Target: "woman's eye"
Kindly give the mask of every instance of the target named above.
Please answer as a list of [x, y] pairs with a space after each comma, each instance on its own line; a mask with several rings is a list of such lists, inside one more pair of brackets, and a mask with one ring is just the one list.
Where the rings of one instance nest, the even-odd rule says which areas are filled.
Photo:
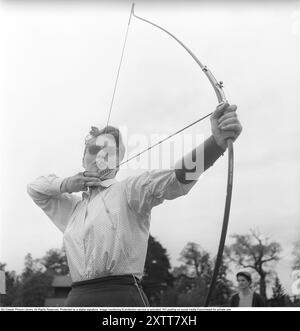
[[93, 145], [89, 147], [89, 151], [91, 155], [92, 154], [94, 155], [98, 153], [102, 148], [102, 147], [95, 145]]
[[108, 153], [111, 156], [116, 154], [116, 149], [115, 147], [105, 146], [92, 145], [88, 147], [88, 150], [91, 155], [95, 155], [99, 153], [100, 151], [104, 149], [107, 155]]

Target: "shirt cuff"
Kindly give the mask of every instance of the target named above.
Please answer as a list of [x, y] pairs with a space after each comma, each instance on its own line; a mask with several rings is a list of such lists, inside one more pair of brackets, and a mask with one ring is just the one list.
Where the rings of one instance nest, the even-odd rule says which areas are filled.
[[50, 191], [51, 195], [58, 195], [62, 193], [61, 190], [61, 186], [63, 182], [64, 178], [56, 178], [51, 182]]
[[224, 154], [225, 150], [220, 147], [216, 142], [214, 136], [210, 136], [204, 143], [204, 171], [205, 171], [214, 164], [217, 159], [222, 155]]
[[[225, 150], [220, 147], [216, 142], [214, 136], [210, 136], [204, 143], [204, 171], [205, 171], [214, 164], [217, 159], [222, 155], [224, 154]], [[184, 167], [180, 169], [175, 169], [175, 171], [177, 179], [180, 183], [187, 184], [191, 183], [197, 181], [195, 180], [187, 180], [186, 178], [188, 173], [195, 171], [195, 169], [190, 170], [186, 169]], [[193, 155], [197, 152], [195, 148], [192, 153]]]

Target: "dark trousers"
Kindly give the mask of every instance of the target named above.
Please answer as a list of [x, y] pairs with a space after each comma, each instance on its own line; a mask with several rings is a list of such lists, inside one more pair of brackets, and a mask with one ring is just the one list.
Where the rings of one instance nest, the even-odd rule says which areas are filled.
[[123, 275], [121, 276], [111, 276], [73, 283], [72, 288], [65, 302], [65, 307], [141, 307], [150, 306], [147, 298], [141, 287], [140, 281], [136, 278], [134, 279], [132, 275]]

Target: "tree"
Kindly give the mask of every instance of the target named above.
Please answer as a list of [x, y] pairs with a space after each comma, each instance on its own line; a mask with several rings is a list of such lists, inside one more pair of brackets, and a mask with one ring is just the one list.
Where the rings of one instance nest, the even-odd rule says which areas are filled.
[[223, 259], [220, 267], [218, 276], [215, 288], [212, 295], [210, 305], [213, 306], [226, 306], [228, 303], [232, 294], [233, 294], [233, 289], [232, 291], [233, 286], [232, 282], [227, 279], [228, 266], [224, 263]]
[[293, 255], [294, 255], [293, 268], [295, 270], [299, 270], [300, 268], [300, 239], [299, 239], [295, 242], [294, 246]]
[[288, 297], [284, 288], [281, 283], [279, 278], [276, 275], [275, 282], [273, 289], [272, 287], [273, 295], [270, 301], [270, 302], [273, 307], [281, 307], [286, 306], [288, 299]]
[[144, 271], [145, 275], [143, 279], [143, 287], [147, 295], [150, 300], [152, 305], [160, 305], [161, 301], [161, 296], [163, 292], [167, 290], [168, 287], [172, 287], [173, 283], [173, 277], [171, 273], [171, 267], [167, 253], [166, 249], [162, 247], [162, 246], [155, 238], [150, 235], [148, 242], [148, 248], [146, 258]]
[[200, 277], [205, 280], [209, 279], [211, 274], [211, 264], [210, 257], [209, 253], [202, 249], [198, 244], [189, 242], [185, 247], [181, 253], [179, 260], [183, 262], [187, 269], [187, 272], [190, 277], [195, 277], [199, 278]]
[[[45, 299], [47, 298], [54, 275], [66, 275], [69, 271], [65, 251], [62, 249], [51, 249], [41, 258], [37, 259], [33, 259], [32, 255], [29, 253], [25, 256], [24, 269], [21, 275], [17, 277], [14, 272], [6, 273], [7, 294], [3, 301], [6, 306], [34, 306], [39, 307], [44, 306]], [[3, 271], [6, 265], [0, 264], [0, 267]]]
[[19, 288], [20, 284], [20, 280], [18, 276], [16, 275], [15, 271], [7, 271], [6, 268], [6, 264], [0, 263], [0, 270], [5, 271], [6, 294], [2, 296], [1, 297], [1, 304], [6, 307], [12, 306], [17, 295]]
[[[180, 254], [180, 259], [184, 264], [174, 269], [174, 275], [176, 275], [176, 287], [179, 293], [178, 302], [180, 306], [203, 306], [210, 284], [213, 271], [212, 266], [213, 264], [209, 253], [202, 249], [199, 244], [192, 243], [188, 243]], [[216, 286], [212, 297], [211, 304], [215, 306], [222, 306], [227, 304], [230, 294], [232, 293], [231, 289], [232, 283], [226, 279], [227, 267], [223, 262], [218, 277]]]
[[270, 242], [269, 238], [263, 236], [257, 231], [251, 230], [249, 235], [233, 235], [235, 242], [225, 250], [227, 258], [232, 262], [241, 267], [255, 270], [258, 274], [260, 278], [259, 282], [260, 288], [260, 293], [263, 298], [267, 299], [266, 288], [267, 276], [271, 274], [273, 270], [274, 263], [278, 262], [280, 258], [279, 255], [281, 248], [280, 244], [276, 242]]
[[53, 278], [50, 274], [41, 272], [42, 271], [32, 272], [32, 274], [23, 279], [22, 285], [20, 293], [20, 301], [17, 301], [18, 305], [21, 305], [27, 307], [43, 307], [48, 294], [49, 288], [51, 284]]
[[212, 273], [212, 269], [210, 257], [209, 253], [202, 249], [200, 245], [189, 241], [180, 254], [179, 262], [180, 261], [184, 263], [180, 268], [176, 270], [177, 274], [181, 268], [181, 274], [179, 274], [176, 280], [176, 286], [179, 293], [178, 302], [180, 306], [203, 306], [210, 277]]
[[48, 272], [53, 274], [56, 275], [68, 275], [69, 271], [66, 254], [64, 249], [60, 249], [51, 249], [47, 251], [45, 256], [38, 261], [45, 267], [45, 268]]
[[23, 272], [20, 278], [21, 282], [17, 297], [14, 303], [17, 306], [31, 307], [30, 306], [40, 307], [44, 306], [44, 303], [48, 293], [48, 290], [51, 284], [53, 278], [51, 274], [44, 270], [44, 269], [40, 262], [40, 259], [33, 259], [31, 254], [29, 252], [25, 257], [25, 267]]
[[23, 280], [38, 272], [42, 272], [42, 267], [40, 264], [38, 259], [36, 259], [34, 260], [30, 252], [25, 257], [24, 263], [24, 267], [25, 267], [21, 276]]

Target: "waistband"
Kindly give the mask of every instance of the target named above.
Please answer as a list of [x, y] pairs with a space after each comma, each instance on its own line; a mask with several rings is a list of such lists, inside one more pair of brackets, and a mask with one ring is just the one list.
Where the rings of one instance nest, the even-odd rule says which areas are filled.
[[141, 283], [141, 280], [136, 277], [132, 275], [117, 275], [113, 276], [109, 276], [91, 279], [83, 281], [75, 282], [72, 283], [72, 287], [75, 288], [97, 285], [95, 286], [101, 286], [122, 285], [134, 285], [136, 282], [140, 287]]

